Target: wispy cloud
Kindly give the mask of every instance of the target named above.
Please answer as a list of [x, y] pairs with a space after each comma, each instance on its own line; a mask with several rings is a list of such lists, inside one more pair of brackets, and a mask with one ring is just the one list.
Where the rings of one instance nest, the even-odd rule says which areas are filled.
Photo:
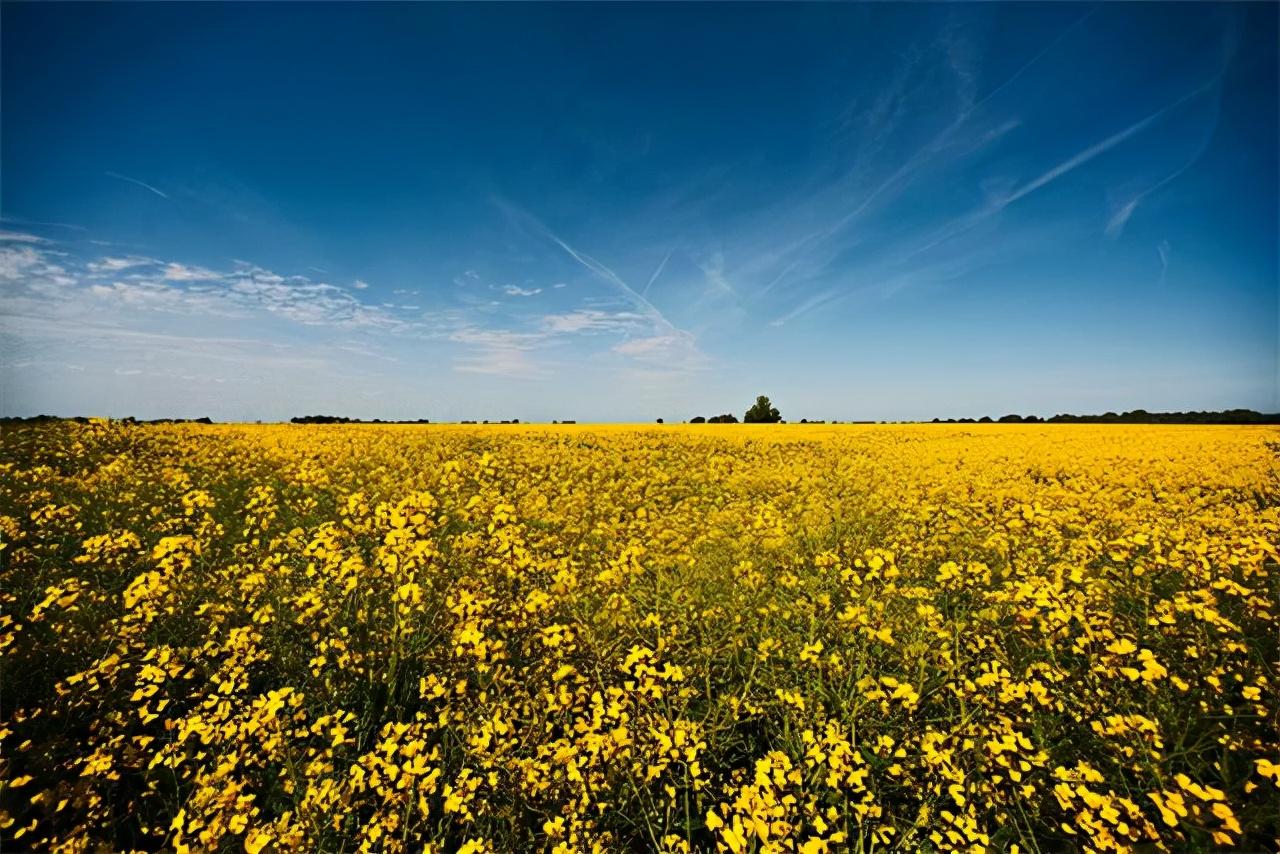
[[[981, 96], [977, 88], [981, 75], [973, 45], [962, 31], [949, 30], [927, 51], [917, 48], [907, 52], [893, 80], [881, 92], [880, 99], [860, 117], [867, 123], [859, 128], [860, 145], [853, 172], [866, 179], [849, 188], [844, 181], [835, 183], [847, 201], [837, 206], [822, 202], [817, 210], [835, 208], [835, 214], [801, 236], [759, 254], [759, 260], [746, 266], [769, 271], [762, 285], [751, 290], [751, 300], [760, 302], [781, 286], [796, 287], [801, 304], [816, 304], [809, 284], [824, 277], [842, 256], [863, 244], [863, 230], [882, 209], [900, 199], [926, 175], [937, 176], [958, 169], [1024, 125], [1019, 115], [998, 115], [990, 107], [1088, 21], [1096, 11], [1091, 9], [1065, 27], [993, 88]], [[910, 137], [897, 135], [910, 115], [941, 113], [935, 94], [944, 87], [936, 78], [936, 64], [927, 61], [931, 53], [940, 53], [941, 64], [949, 71], [956, 108], [950, 120], [922, 144], [910, 144]], [[875, 162], [877, 153], [905, 147], [909, 153], [884, 173], [862, 164]], [[776, 220], [804, 219], [802, 210], [780, 213]], [[935, 75], [922, 80], [914, 79], [919, 75]], [[888, 144], [897, 138], [897, 147]]]
[[453, 364], [453, 369], [460, 373], [480, 374], [525, 379], [539, 378], [546, 375], [545, 370], [533, 364], [525, 350], [502, 348], [487, 348], [478, 352], [456, 358]]
[[223, 278], [223, 274], [198, 266], [191, 266], [171, 262], [166, 265], [163, 272], [163, 278], [169, 281], [187, 282], [194, 281], [209, 281]]
[[617, 292], [660, 327], [668, 331], [675, 328], [659, 310], [644, 296], [635, 290], [613, 270], [601, 262], [583, 252], [579, 251], [558, 236], [533, 215], [519, 209], [504, 201], [498, 200], [498, 206], [514, 219], [540, 236], [557, 246], [576, 262], [600, 279], [616, 288]]
[[147, 266], [156, 266], [162, 264], [157, 259], [141, 256], [132, 256], [116, 257], [108, 256], [88, 263], [86, 267], [91, 274], [112, 274], [123, 270]]
[[1164, 107], [1154, 112], [1105, 139], [1079, 152], [1021, 187], [1000, 202], [999, 207], [1003, 208], [1039, 189], [1131, 138], [1149, 127], [1174, 110], [1193, 98], [1210, 91], [1217, 82], [1216, 76], [1212, 81], [1196, 88]]
[[654, 334], [630, 339], [614, 346], [613, 352], [645, 361], [659, 364], [666, 370], [694, 369], [700, 366], [704, 358], [693, 334], [674, 325], [645, 297], [634, 290], [612, 270], [589, 256], [579, 253], [561, 239], [548, 232], [553, 241], [580, 263], [599, 277], [620, 287], [632, 300], [640, 312], [654, 324]]
[[646, 296], [650, 289], [661, 275], [672, 254], [673, 250], [669, 250], [663, 257], [649, 278], [641, 293], [642, 296]]
[[1115, 239], [1120, 236], [1132, 215], [1144, 197], [1157, 187], [1153, 187], [1149, 190], [1140, 193], [1117, 207], [1106, 225], [1105, 232], [1108, 238]]
[[[782, 265], [754, 296], [759, 300], [785, 282], [817, 275], [838, 256], [839, 250], [827, 245], [878, 207], [895, 199], [910, 187], [927, 167], [939, 168], [939, 158], [955, 163], [989, 147], [1023, 124], [1017, 116], [981, 123], [977, 133], [963, 134], [984, 107], [1050, 54], [1062, 41], [1093, 15], [1092, 9], [1064, 29], [988, 94], [976, 98], [977, 72], [972, 47], [956, 33], [945, 34], [939, 43], [956, 83], [959, 108], [953, 119], [928, 141], [916, 148], [895, 168], [866, 191], [854, 205], [826, 223], [769, 255]], [[906, 113], [906, 98], [913, 92], [906, 86], [911, 75], [924, 64], [918, 52], [911, 52], [900, 66], [899, 77], [888, 86], [864, 118], [869, 124], [862, 129], [863, 150], [855, 162], [860, 163], [885, 146]], [[867, 150], [868, 140], [874, 144], [874, 150]], [[928, 91], [933, 87], [918, 87], [918, 91]]]
[[484, 329], [469, 324], [451, 332], [448, 340], [468, 346], [469, 351], [453, 359], [454, 370], [463, 373], [487, 374], [521, 378], [531, 378], [540, 376], [545, 372], [531, 360], [530, 352], [543, 342], [545, 336], [535, 333], [523, 333], [504, 330]]
[[114, 307], [131, 313], [174, 314], [205, 317], [246, 318], [252, 314], [248, 307], [218, 292], [178, 288], [160, 279], [136, 279], [129, 281], [116, 280], [106, 284], [93, 284], [80, 298], [85, 305], [104, 310]]
[[76, 284], [76, 279], [68, 273], [61, 260], [60, 256], [33, 244], [20, 244], [16, 246], [0, 246], [0, 281], [16, 285], [26, 285], [34, 292], [46, 295], [58, 293]]
[[[686, 370], [699, 368], [705, 361], [693, 333], [679, 328], [643, 293], [634, 288], [612, 268], [594, 257], [578, 249], [552, 231], [534, 216], [502, 200], [495, 200], [496, 204], [514, 221], [535, 235], [555, 246], [599, 280], [611, 286], [613, 293], [631, 307], [631, 313], [647, 322], [648, 330], [625, 329], [626, 339], [610, 348], [612, 352], [622, 356], [660, 365], [663, 370]], [[665, 264], [665, 260], [650, 278], [652, 282]], [[628, 317], [627, 327], [632, 323]]]
[[615, 272], [607, 266], [588, 255], [581, 253], [550, 231], [546, 231], [547, 236], [576, 261], [602, 280], [614, 285], [649, 318], [657, 325], [666, 329], [673, 329], [674, 327], [661, 312], [646, 298], [632, 288]]
[[545, 315], [539, 321], [542, 331], [551, 334], [602, 333], [629, 334], [642, 329], [646, 324], [646, 318], [641, 314], [630, 312], [610, 312], [593, 309], [581, 309], [566, 313]]
[[322, 325], [360, 329], [409, 330], [413, 321], [362, 302], [342, 288], [302, 276], [285, 276], [246, 262], [237, 262], [230, 270], [220, 271], [198, 266], [140, 256], [105, 256], [86, 261], [38, 244], [0, 244], [0, 280], [10, 283], [8, 311], [14, 300], [28, 300], [20, 307], [78, 300], [83, 306], [116, 306], [134, 312], [154, 312], [195, 316], [250, 317], [256, 314], [274, 315], [307, 326]]
[[916, 149], [897, 167], [862, 195], [858, 202], [816, 229], [769, 253], [770, 261], [782, 263], [766, 284], [753, 295], [758, 300], [785, 282], [816, 276], [831, 263], [845, 246], [837, 238], [880, 206], [900, 197], [913, 183], [928, 164], [938, 168], [935, 162], [943, 153], [951, 151], [951, 162], [956, 163], [995, 143], [1002, 137], [1020, 126], [1020, 120], [1008, 119], [981, 132], [974, 141], [958, 147], [953, 140], [972, 113], [971, 109], [964, 112], [932, 139]]
[[772, 320], [769, 325], [776, 326], [782, 326], [804, 315], [817, 308], [849, 294], [848, 286], [841, 287], [829, 288], [812, 295], [782, 315]]
[[696, 368], [701, 366], [702, 360], [693, 334], [679, 330], [674, 330], [670, 333], [628, 339], [615, 345], [611, 348], [613, 352], [659, 365], [666, 369], [681, 368]]
[[526, 289], [513, 285], [506, 285], [502, 287], [502, 291], [509, 296], [522, 297], [531, 297], [541, 293], [543, 289], [539, 288]]
[[399, 362], [398, 358], [394, 356], [390, 356], [377, 347], [367, 344], [349, 341], [335, 345], [337, 349], [361, 356], [388, 362]]
[[233, 337], [179, 335], [131, 329], [112, 325], [107, 323], [76, 319], [56, 319], [37, 315], [8, 314], [4, 317], [21, 322], [12, 331], [18, 334], [29, 334], [35, 337], [44, 337], [52, 333], [66, 333], [82, 339], [109, 341], [128, 341], [151, 347], [180, 349], [193, 343], [230, 348], [251, 347], [262, 350], [284, 351], [289, 349], [289, 345], [264, 339]]
[[254, 265], [241, 263], [234, 272], [221, 277], [238, 300], [249, 302], [266, 311], [305, 325], [321, 325], [390, 330], [408, 328], [410, 324], [380, 308], [364, 303], [340, 287], [299, 276], [286, 277]]
[[0, 242], [19, 243], [31, 243], [42, 244], [50, 242], [45, 238], [35, 235], [4, 230], [0, 230]]
[[[289, 322], [300, 336], [306, 327], [323, 327], [328, 333], [393, 333], [398, 341], [454, 345], [453, 366], [457, 372], [524, 378], [549, 376], [559, 347], [593, 336], [612, 337], [596, 351], [668, 369], [695, 366], [699, 357], [691, 334], [656, 322], [652, 313], [630, 306], [620, 311], [595, 306], [554, 313], [513, 316], [483, 305], [418, 314], [420, 306], [395, 303], [369, 304], [347, 289], [299, 275], [281, 274], [246, 261], [236, 261], [226, 270], [143, 256], [106, 255], [83, 259], [39, 243], [11, 242], [0, 247], [0, 280], [13, 285], [0, 298], [0, 315], [10, 322], [20, 317], [42, 319], [22, 322], [23, 329], [70, 342], [89, 332], [106, 346], [127, 353], [126, 342], [148, 350], [128, 358], [136, 360], [185, 337], [157, 337], [146, 328], [198, 328], [232, 324], [275, 329], [282, 335], [286, 327], [262, 326], [270, 317]], [[392, 362], [396, 358], [371, 349], [375, 340], [350, 337], [333, 347], [354, 356]], [[504, 291], [515, 296], [534, 296], [542, 289], [508, 286]], [[119, 367], [135, 370], [127, 360]]]
[[667, 332], [655, 331], [650, 317], [638, 312], [584, 308], [568, 312], [548, 314], [529, 319], [515, 329], [487, 327], [466, 316], [454, 318], [455, 326], [445, 333], [448, 341], [467, 347], [467, 351], [454, 359], [455, 370], [467, 373], [478, 373], [516, 377], [539, 377], [549, 375], [553, 365], [546, 358], [558, 347], [585, 337], [599, 336], [623, 339], [608, 346], [607, 352], [658, 368], [665, 372], [696, 370], [707, 364], [691, 334], [677, 329]]
[[1184, 163], [1162, 178], [1134, 195], [1117, 207], [1108, 221], [1105, 231], [1107, 236], [1112, 239], [1119, 238], [1132, 215], [1144, 200], [1162, 189], [1180, 177], [1197, 163], [1209, 147], [1218, 123], [1221, 106], [1222, 90], [1220, 84], [1216, 89], [1211, 117], [1196, 148]]
[[[1211, 91], [1221, 79], [1219, 74], [1123, 129], [1083, 149], [1032, 179], [1005, 191], [990, 196], [982, 207], [947, 222], [915, 239], [900, 251], [897, 257], [882, 258], [880, 265], [881, 272], [914, 262], [918, 258], [955, 240], [1024, 198], [1036, 192], [1157, 124], [1161, 120], [1190, 101]], [[861, 292], [847, 286], [827, 289], [817, 294], [808, 294], [803, 301], [773, 321], [772, 325], [782, 325], [798, 318], [817, 308], [830, 305]]]
[[1039, 63], [1059, 46], [1064, 40], [1087, 22], [1097, 11], [1100, 6], [1094, 6], [1062, 30], [1030, 58], [991, 91], [973, 104], [964, 114], [966, 118], [979, 108], [995, 98], [1022, 78], [1024, 74]]
[[32, 226], [41, 227], [58, 228], [82, 232], [88, 231], [86, 227], [80, 225], [67, 223], [26, 219], [21, 217], [6, 215], [0, 216], [0, 222], [23, 226]]
[[170, 198], [167, 194], [155, 187], [140, 180], [125, 175], [110, 171], [108, 171], [104, 174], [112, 178], [130, 183], [145, 189], [158, 196], [167, 200]]
[[708, 284], [714, 292], [730, 295], [736, 297], [737, 293], [726, 277], [725, 270], [725, 259], [722, 251], [716, 251], [706, 261], [699, 265]]

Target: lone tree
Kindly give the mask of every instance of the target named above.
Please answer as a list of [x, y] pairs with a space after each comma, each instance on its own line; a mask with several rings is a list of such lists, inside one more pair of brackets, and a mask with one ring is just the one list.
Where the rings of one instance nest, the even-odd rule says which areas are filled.
[[743, 419], [743, 423], [777, 423], [781, 421], [781, 416], [779, 411], [776, 407], [772, 407], [768, 396], [761, 395], [757, 397], [755, 404], [746, 412]]

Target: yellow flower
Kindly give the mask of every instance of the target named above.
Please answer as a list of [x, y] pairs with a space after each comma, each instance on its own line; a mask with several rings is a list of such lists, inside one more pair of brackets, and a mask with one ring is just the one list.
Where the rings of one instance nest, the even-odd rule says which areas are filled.
[[246, 836], [244, 844], [247, 854], [258, 854], [273, 841], [273, 836], [268, 832], [264, 830], [255, 828]]

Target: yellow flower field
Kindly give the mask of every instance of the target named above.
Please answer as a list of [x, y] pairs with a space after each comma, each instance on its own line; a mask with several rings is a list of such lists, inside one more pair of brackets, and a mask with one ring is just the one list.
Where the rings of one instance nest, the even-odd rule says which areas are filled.
[[0, 447], [0, 642], [4, 663], [0, 722], [0, 850], [355, 851], [1107, 851], [1268, 850], [1280, 846], [1280, 737], [1277, 733], [1277, 589], [1280, 534], [1280, 431], [1273, 428], [1102, 426], [143, 426], [68, 423], [6, 429]]

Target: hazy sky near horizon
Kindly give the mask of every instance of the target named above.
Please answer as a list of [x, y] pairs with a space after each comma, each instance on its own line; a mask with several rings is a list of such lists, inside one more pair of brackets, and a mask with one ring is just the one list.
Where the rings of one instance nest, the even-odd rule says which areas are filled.
[[309, 413], [388, 418], [648, 421], [743, 411], [757, 393], [769, 394], [788, 419], [894, 419], [1117, 410], [1279, 408], [1277, 4], [467, 5], [401, 4], [4, 4], [0, 7], [0, 413], [276, 420]]

